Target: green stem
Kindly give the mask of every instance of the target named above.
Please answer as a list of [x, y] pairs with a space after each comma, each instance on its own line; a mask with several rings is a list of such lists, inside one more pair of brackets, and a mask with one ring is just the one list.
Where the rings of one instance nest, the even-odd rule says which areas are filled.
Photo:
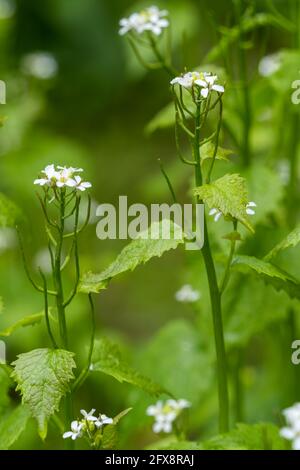
[[178, 73], [176, 69], [169, 63], [168, 63], [159, 50], [156, 40], [154, 38], [150, 32], [148, 35], [151, 47], [156, 57], [160, 63], [162, 68], [166, 71], [171, 78], [176, 76]]
[[46, 322], [47, 330], [53, 346], [56, 350], [58, 347], [52, 332], [51, 327], [49, 316], [48, 300], [47, 287], [47, 283], [46, 278], [41, 269], [40, 270], [40, 274], [42, 278], [44, 287], [44, 300], [45, 318]]
[[[206, 221], [204, 218], [204, 245], [202, 249], [202, 254], [204, 261], [208, 280], [212, 311], [217, 362], [218, 389], [219, 407], [219, 430], [221, 433], [229, 431], [229, 403], [227, 379], [227, 371], [226, 356], [221, 305], [221, 296], [219, 291], [218, 284], [214, 262], [212, 257]], [[195, 171], [195, 179], [197, 187], [202, 185], [201, 159], [200, 150], [200, 130], [201, 108], [200, 102], [198, 101], [195, 119], [194, 157], [197, 164]], [[197, 203], [203, 203], [198, 197]]]
[[238, 349], [234, 352], [233, 365], [233, 379], [234, 401], [235, 417], [236, 423], [240, 423], [244, 421], [244, 394], [242, 381], [241, 374], [241, 370], [243, 363], [243, 350]]
[[65, 202], [65, 193], [62, 189], [60, 197], [60, 219], [59, 234], [55, 254], [54, 266], [54, 270], [53, 274], [55, 287], [57, 293], [56, 298], [56, 304], [59, 323], [59, 327], [61, 340], [62, 344], [65, 349], [68, 349], [68, 340], [66, 320], [64, 302], [64, 297], [62, 280], [61, 273], [61, 268], [62, 260], [61, 262], [64, 228]]
[[221, 98], [219, 104], [220, 102], [219, 116], [219, 120], [216, 133], [216, 138], [213, 156], [209, 170], [207, 175], [206, 182], [208, 185], [210, 182], [211, 176], [215, 162], [217, 155], [219, 144], [219, 139], [222, 125], [223, 109], [223, 105], [222, 100]]
[[82, 385], [89, 373], [92, 362], [92, 357], [94, 349], [95, 336], [96, 326], [95, 315], [95, 311], [92, 297], [92, 293], [88, 295], [90, 305], [91, 317], [92, 330], [91, 331], [91, 336], [89, 352], [86, 366], [79, 375], [74, 383], [72, 388], [73, 392], [76, 390]]
[[[235, 250], [237, 240], [231, 240], [231, 247], [230, 251], [225, 270], [223, 278], [220, 287], [220, 291], [221, 297], [224, 292], [228, 284], [230, 278], [231, 266]], [[234, 231], [238, 230], [237, 229], [237, 223], [236, 219], [233, 223]]]

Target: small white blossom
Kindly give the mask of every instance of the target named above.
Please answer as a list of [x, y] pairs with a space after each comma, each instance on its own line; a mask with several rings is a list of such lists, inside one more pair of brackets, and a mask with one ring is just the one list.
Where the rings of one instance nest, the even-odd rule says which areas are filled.
[[217, 75], [212, 75], [211, 73], [194, 71], [192, 72], [188, 72], [182, 75], [183, 76], [176, 77], [171, 81], [171, 85], [175, 85], [177, 84], [187, 89], [192, 89], [195, 85], [201, 88], [200, 94], [203, 98], [207, 98], [211, 91], [215, 91], [223, 94], [225, 90], [223, 86], [216, 83], [218, 79]]
[[[253, 209], [257, 207], [257, 206], [255, 202], [251, 201], [250, 202], [246, 204], [245, 210], [246, 214], [251, 216], [255, 215], [255, 210]], [[217, 222], [219, 221], [223, 214], [220, 210], [216, 208], [212, 208], [209, 212], [209, 215], [214, 217], [214, 221]]]
[[221, 217], [223, 215], [221, 211], [220, 212], [217, 208], [213, 208], [209, 211], [209, 215], [212, 216], [214, 216], [214, 221], [217, 222], [218, 222], [218, 221]]
[[168, 11], [164, 10], [159, 10], [156, 6], [152, 6], [138, 13], [134, 13], [127, 18], [120, 19], [120, 27], [119, 34], [124, 35], [131, 31], [141, 34], [145, 32], [145, 31], [149, 31], [158, 36], [162, 33], [163, 29], [167, 28], [169, 26], [169, 22], [166, 18], [168, 15]]
[[77, 190], [84, 191], [92, 186], [90, 182], [84, 182], [79, 175], [75, 174], [84, 170], [82, 168], [66, 167], [58, 166], [56, 167], [52, 164], [47, 166], [42, 172], [42, 177], [33, 181], [35, 185], [63, 188], [66, 187], [73, 188]]
[[177, 291], [175, 295], [175, 299], [179, 302], [189, 303], [190, 302], [195, 302], [199, 300], [201, 296], [200, 292], [196, 290], [193, 289], [191, 285], [187, 284], [186, 284], [178, 291]]
[[81, 409], [80, 412], [83, 416], [86, 421], [90, 421], [94, 422], [97, 421], [97, 417], [94, 416], [96, 409], [93, 409], [89, 412], [87, 412], [83, 409]]
[[57, 73], [58, 69], [58, 65], [56, 60], [54, 56], [47, 52], [36, 52], [25, 55], [22, 61], [21, 65], [23, 72], [27, 74], [43, 80], [50, 79], [54, 77]]
[[71, 422], [71, 431], [65, 432], [63, 435], [63, 439], [70, 438], [72, 438], [72, 440], [76, 440], [77, 438], [81, 437], [82, 430], [83, 424], [76, 420]]
[[296, 403], [296, 404], [289, 408], [283, 410], [283, 414], [285, 417], [288, 426], [282, 428], [280, 431], [280, 435], [284, 438], [288, 440], [292, 441], [292, 446], [293, 450], [300, 450], [300, 403]]
[[260, 75], [264, 77], [267, 77], [272, 75], [279, 70], [281, 65], [281, 61], [280, 57], [278, 53], [274, 53], [266, 56], [262, 58], [260, 62], [258, 67]]
[[184, 409], [189, 407], [192, 405], [186, 400], [182, 399], [178, 400], [170, 399], [165, 402], [159, 401], [154, 405], [149, 406], [146, 411], [146, 415], [154, 417], [153, 432], [158, 433], [162, 432], [167, 433], [171, 433], [173, 429], [173, 423], [181, 413]]
[[95, 420], [95, 425], [98, 429], [106, 424], [113, 424], [113, 419], [108, 417], [104, 414], [100, 414], [96, 421]]
[[247, 215], [255, 215], [255, 210], [252, 208], [256, 208], [257, 206], [255, 202], [251, 201], [246, 205], [246, 211]]

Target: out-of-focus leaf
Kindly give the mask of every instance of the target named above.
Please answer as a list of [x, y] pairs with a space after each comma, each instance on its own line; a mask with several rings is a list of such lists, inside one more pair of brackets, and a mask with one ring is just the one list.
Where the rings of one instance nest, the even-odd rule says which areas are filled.
[[236, 429], [228, 433], [217, 436], [201, 444], [201, 448], [204, 450], [287, 450], [286, 442], [280, 437], [278, 427], [273, 424], [267, 423], [262, 423], [251, 425], [243, 424], [238, 424]]
[[0, 193], [0, 227], [14, 227], [19, 219], [21, 215], [20, 211], [14, 203], [4, 195], [5, 194]]
[[296, 247], [300, 242], [300, 226], [298, 226], [291, 232], [280, 242], [270, 251], [264, 259], [268, 261], [275, 257], [278, 253], [284, 250], [292, 247]]
[[102, 338], [101, 340], [96, 341], [92, 360], [93, 366], [93, 371], [103, 373], [111, 376], [121, 382], [126, 382], [139, 388], [154, 396], [158, 396], [167, 391], [159, 385], [155, 383], [150, 379], [141, 374], [135, 370], [123, 359], [120, 351], [117, 345], [106, 338]]
[[[88, 293], [92, 292], [97, 293], [101, 290], [106, 288], [109, 281], [116, 276], [127, 271], [133, 271], [139, 265], [145, 263], [154, 257], [159, 257], [165, 252], [177, 248], [178, 245], [184, 243], [182, 230], [181, 227], [166, 219], [161, 222], [154, 222], [147, 231], [143, 232], [140, 236], [127, 245], [121, 252], [115, 261], [105, 270], [99, 274], [87, 273], [82, 277], [79, 288], [79, 292]], [[169, 238], [167, 239], [167, 233]]]
[[289, 274], [274, 265], [270, 263], [252, 256], [247, 256], [241, 255], [236, 257], [233, 261], [232, 266], [243, 270], [244, 268], [249, 269], [260, 276], [264, 281], [274, 286], [276, 290], [283, 290], [292, 298], [296, 298], [300, 299], [300, 284], [297, 279], [296, 279]]
[[22, 327], [31, 326], [41, 322], [44, 317], [44, 312], [43, 312], [35, 314], [31, 315], [30, 315], [19, 320], [9, 327], [1, 331], [0, 332], [0, 337], [6, 337], [10, 336], [17, 330]]
[[265, 220], [267, 215], [277, 212], [280, 204], [284, 196], [284, 188], [277, 173], [273, 170], [261, 164], [255, 164], [242, 175], [246, 177], [249, 194], [249, 199], [257, 204], [255, 211], [255, 215], [253, 218], [253, 224], [257, 224]]
[[0, 424], [0, 450], [8, 450], [17, 440], [24, 431], [25, 431], [28, 420], [30, 417], [30, 413], [28, 408], [23, 405], [18, 405], [13, 411], [9, 411], [5, 416], [1, 417]]
[[[212, 142], [207, 142], [200, 147], [201, 160], [212, 159], [215, 151], [215, 144]], [[216, 159], [228, 161], [229, 159], [228, 157], [233, 154], [233, 151], [218, 146], [218, 150], [216, 155]]]
[[48, 419], [58, 410], [61, 398], [69, 391], [69, 383], [74, 377], [72, 371], [76, 366], [73, 358], [74, 354], [68, 351], [62, 350], [37, 349], [27, 353], [19, 355], [17, 360], [13, 363], [14, 369], [12, 376], [17, 383], [17, 390], [21, 391], [23, 403], [28, 405], [32, 416], [37, 419], [39, 433], [42, 439], [46, 439]]
[[248, 229], [253, 232], [253, 230], [246, 213], [246, 206], [249, 201], [248, 196], [245, 179], [237, 174], [228, 174], [210, 183], [194, 189], [194, 194], [198, 196], [202, 200], [211, 208], [216, 208], [222, 212], [225, 217], [229, 215], [242, 223]]

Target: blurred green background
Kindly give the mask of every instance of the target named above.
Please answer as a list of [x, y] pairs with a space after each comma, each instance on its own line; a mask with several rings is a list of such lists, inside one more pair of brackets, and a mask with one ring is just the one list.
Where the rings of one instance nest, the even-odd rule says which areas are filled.
[[[164, 73], [146, 73], [137, 62], [123, 38], [118, 35], [118, 19], [139, 8], [135, 2], [124, 0], [9, 0], [0, 0], [0, 78], [7, 83], [7, 104], [0, 107], [0, 114], [5, 117], [0, 133], [0, 189], [22, 209], [25, 220], [22, 231], [28, 259], [35, 274], [39, 264], [47, 270], [46, 243], [42, 218], [33, 183], [40, 170], [51, 163], [84, 167], [87, 180], [92, 182], [93, 212], [92, 222], [80, 240], [82, 270], [100, 271], [112, 261], [125, 243], [118, 241], [101, 241], [96, 238], [95, 209], [99, 203], [117, 203], [119, 195], [127, 195], [130, 202], [146, 203], [172, 201], [156, 160], [162, 158], [178, 192], [185, 201], [189, 195], [190, 171], [177, 162], [172, 128], [150, 133], [146, 131], [149, 122], [161, 108], [170, 102], [168, 80]], [[211, 332], [210, 309], [204, 272], [197, 270], [198, 259], [178, 250], [117, 280], [96, 299], [98, 335], [105, 334], [117, 340], [128, 357], [140, 370], [173, 389], [174, 393], [192, 401], [193, 411], [190, 421], [190, 436], [199, 435], [199, 421], [203, 435], [210, 436], [216, 429], [216, 406], [213, 339]], [[281, 384], [282, 376], [274, 365], [288, 359], [290, 343], [288, 310], [293, 306], [284, 294], [279, 294], [257, 281], [239, 277], [231, 289], [226, 304], [232, 344], [232, 368], [236, 363], [236, 351], [243, 350], [244, 362], [241, 372], [246, 392], [246, 419], [251, 422], [259, 420], [279, 420], [279, 410], [290, 403], [293, 373], [285, 385]], [[276, 146], [278, 116], [287, 100], [286, 89], [282, 92], [267, 81], [258, 77], [258, 63], [263, 55], [292, 45], [290, 35], [271, 27], [253, 32], [248, 53], [249, 67], [253, 88], [255, 135], [253, 139], [256, 162], [266, 181], [274, 183], [268, 192], [264, 182], [254, 185], [256, 166], [252, 173], [252, 188], [261, 207], [266, 205], [259, 218], [256, 239], [246, 241], [245, 252], [263, 256], [286, 231], [284, 208], [286, 203], [284, 186], [279, 177], [279, 163], [287, 165], [285, 150]], [[171, 12], [177, 66], [188, 69], [199, 65], [212, 47], [219, 41], [222, 26], [230, 26], [235, 22], [231, 2], [204, 0], [171, 0], [157, 3]], [[140, 447], [152, 441], [151, 420], [145, 417], [145, 406], [154, 400], [111, 378], [91, 375], [75, 402], [75, 412], [94, 407], [111, 416], [133, 403], [134, 409], [124, 420], [121, 436], [121, 447]], [[43, 307], [43, 298], [32, 289], [25, 275], [15, 232], [8, 229], [0, 229], [0, 293], [3, 303], [0, 324], [2, 329], [26, 315], [39, 312]], [[79, 365], [85, 359], [89, 335], [88, 302], [84, 295], [79, 295], [67, 314], [72, 348], [77, 353]], [[6, 340], [8, 362], [14, 361], [16, 354], [49, 344], [43, 324], [18, 331]], [[203, 295], [195, 307], [175, 302], [175, 293], [185, 282], [191, 282]], [[42, 448], [33, 421], [30, 430], [16, 443], [17, 448]], [[235, 344], [234, 334], [241, 335], [253, 321], [253, 315], [260, 310], [268, 311], [261, 329], [257, 319], [250, 333]], [[46, 445], [50, 448], [62, 447], [62, 440], [52, 427]], [[288, 255], [283, 261], [295, 275], [299, 274], [298, 262]], [[257, 12], [264, 10], [265, 1], [245, 2], [245, 6], [253, 5]], [[232, 99], [228, 96], [228, 119], [235, 123]], [[239, 316], [230, 316], [230, 302], [234, 303]], [[240, 166], [239, 159], [234, 157], [229, 170]], [[294, 68], [289, 75], [297, 79], [298, 70]], [[67, 282], [71, 283], [74, 275], [69, 269]], [[216, 65], [225, 66], [222, 54]], [[230, 77], [236, 73], [234, 58]], [[270, 109], [274, 113], [269, 121], [267, 113]], [[281, 141], [290, 137], [283, 131]], [[234, 142], [226, 135], [228, 146]], [[18, 396], [12, 393], [12, 399], [18, 401]], [[284, 2], [277, 2], [281, 9]]]

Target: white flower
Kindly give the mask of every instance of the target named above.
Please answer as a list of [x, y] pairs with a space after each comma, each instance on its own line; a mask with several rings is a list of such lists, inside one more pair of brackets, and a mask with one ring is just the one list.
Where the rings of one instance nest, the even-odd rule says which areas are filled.
[[80, 412], [83, 416], [86, 421], [90, 421], [95, 422], [97, 421], [97, 417], [94, 416], [96, 409], [93, 409], [89, 412], [87, 412], [83, 409], [81, 409]]
[[11, 17], [14, 15], [16, 8], [15, 2], [12, 0], [0, 0], [0, 19], [6, 19]]
[[259, 63], [258, 69], [261, 76], [266, 77], [270, 76], [279, 70], [281, 65], [281, 61], [280, 57], [278, 53], [274, 53], [263, 57]]
[[46, 167], [42, 172], [43, 177], [38, 179], [34, 180], [35, 185], [55, 187], [61, 188], [68, 187], [83, 191], [92, 186], [91, 183], [82, 181], [81, 177], [75, 173], [83, 172], [83, 168], [66, 167], [58, 166], [56, 167], [52, 164]]
[[141, 34], [146, 31], [149, 31], [158, 36], [162, 33], [163, 29], [167, 28], [169, 25], [169, 21], [165, 18], [168, 16], [168, 12], [165, 10], [159, 10], [156, 6], [152, 6], [138, 13], [134, 13], [127, 18], [120, 19], [120, 27], [119, 34], [124, 35], [131, 31], [135, 31], [137, 34]]
[[203, 73], [201, 78], [200, 78], [195, 81], [195, 84], [201, 87], [201, 94], [203, 98], [207, 98], [209, 94], [211, 91], [215, 91], [219, 93], [224, 93], [225, 90], [224, 87], [216, 83], [218, 79], [217, 75], [213, 75], [209, 73]]
[[63, 439], [70, 438], [71, 436], [72, 440], [75, 440], [80, 437], [81, 437], [82, 426], [84, 425], [76, 420], [71, 422], [71, 431], [65, 432], [63, 435]]
[[178, 400], [170, 399], [163, 403], [162, 401], [158, 401], [155, 405], [152, 405], [147, 408], [146, 413], [149, 416], [153, 416], [155, 420], [152, 428], [154, 433], [158, 433], [162, 432], [167, 433], [171, 433], [173, 428], [173, 423], [184, 409], [190, 407], [190, 403], [186, 400], [182, 399]]
[[171, 81], [171, 85], [175, 85], [177, 84], [185, 88], [189, 89], [193, 87], [195, 83], [196, 80], [201, 78], [201, 74], [199, 72], [195, 71], [193, 72], [188, 72], [182, 75], [183, 76], [176, 77]]
[[246, 211], [247, 215], [255, 215], [255, 210], [253, 208], [257, 207], [256, 203], [252, 201], [250, 201], [246, 206]]
[[283, 415], [285, 416], [288, 426], [284, 427], [280, 430], [280, 435], [284, 438], [288, 440], [292, 441], [292, 446], [293, 450], [300, 450], [300, 403], [296, 403], [296, 404], [289, 408], [283, 410]]
[[90, 182], [83, 182], [80, 176], [76, 175], [74, 178], [75, 185], [74, 183], [75, 188], [81, 191], [84, 191], [92, 186]]
[[191, 302], [195, 302], [199, 300], [201, 296], [200, 292], [196, 290], [193, 289], [191, 285], [187, 284], [186, 284], [178, 291], [177, 291], [175, 295], [175, 299], [179, 302], [187, 302], [185, 303]]
[[209, 211], [209, 215], [212, 216], [214, 216], [214, 221], [217, 222], [218, 222], [218, 221], [221, 217], [223, 215], [221, 211], [220, 212], [217, 208], [213, 208]]
[[108, 417], [104, 414], [100, 414], [96, 422], [95, 420], [95, 425], [98, 429], [106, 424], [113, 424], [113, 419]]
[[53, 55], [47, 52], [35, 52], [26, 55], [22, 60], [21, 66], [25, 74], [31, 75], [39, 79], [45, 80], [53, 78], [57, 73], [58, 69], [58, 65], [56, 60]]
[[177, 84], [187, 89], [190, 89], [196, 85], [201, 88], [200, 92], [202, 97], [206, 99], [211, 91], [216, 91], [220, 93], [225, 92], [224, 87], [216, 83], [218, 79], [217, 75], [212, 75], [211, 73], [194, 71], [192, 72], [188, 72], [182, 75], [183, 76], [176, 77], [171, 81], [171, 85], [175, 85]]
[[[247, 215], [255, 215], [255, 211], [254, 208], [257, 207], [256, 203], [252, 201], [250, 201], [250, 202], [246, 204], [245, 211]], [[216, 208], [212, 208], [209, 212], [210, 217], [211, 216], [214, 216], [214, 220], [216, 223], [220, 219], [223, 214], [220, 210]]]

